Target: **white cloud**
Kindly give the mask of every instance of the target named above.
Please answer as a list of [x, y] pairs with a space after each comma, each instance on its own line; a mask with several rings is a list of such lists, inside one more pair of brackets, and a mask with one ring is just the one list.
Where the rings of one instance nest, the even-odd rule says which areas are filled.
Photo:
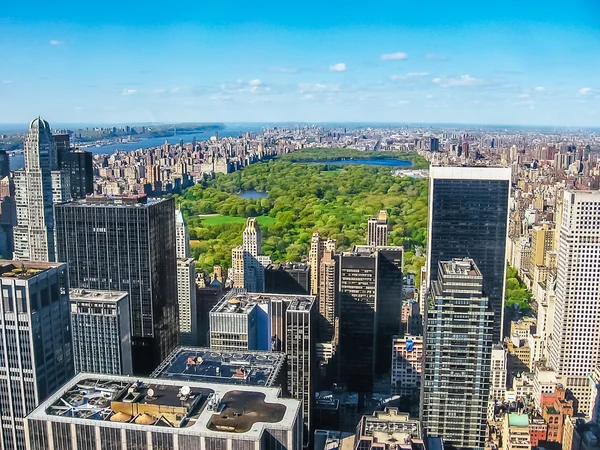
[[472, 77], [467, 74], [458, 77], [440, 78], [442, 77], [433, 78], [432, 82], [439, 85], [444, 88], [449, 87], [467, 87], [478, 86], [484, 84], [484, 80], [477, 78]]
[[301, 70], [300, 69], [295, 67], [269, 67], [269, 71], [273, 72], [290, 74], [297, 73]]
[[5, 85], [12, 84], [12, 80], [2, 80], [1, 79], [0, 84]]
[[428, 99], [432, 99], [433, 97], [433, 95], [429, 94], [425, 97]]
[[227, 101], [231, 100], [231, 96], [220, 93], [216, 93], [209, 96], [209, 100], [213, 101], [214, 102]]
[[534, 88], [535, 91], [540, 92], [544, 92], [545, 90], [546, 89], [542, 86], [538, 86]]
[[522, 99], [526, 99], [530, 97], [530, 95], [526, 93], [522, 93], [524, 94], [520, 94], [516, 97]]
[[584, 87], [586, 88], [582, 88], [578, 91], [578, 95], [583, 96], [592, 94], [593, 90], [593, 89], [589, 87]]
[[222, 91], [228, 94], [235, 93], [260, 94], [266, 93], [272, 90], [267, 86], [259, 79], [252, 79], [248, 81], [244, 81], [243, 79], [237, 79], [235, 85], [221, 85]]
[[331, 66], [330, 67], [330, 71], [341, 72], [346, 71], [347, 69], [347, 67], [345, 63], [338, 63]]
[[391, 76], [390, 79], [395, 81], [402, 80], [406, 80], [411, 78], [415, 78], [424, 77], [429, 75], [429, 72], [409, 72], [405, 74], [396, 74]]
[[407, 58], [408, 54], [404, 52], [398, 52], [394, 53], [382, 54], [380, 58], [382, 60], [402, 60]]
[[249, 87], [250, 86], [259, 86], [263, 84], [261, 80], [259, 79], [253, 79], [248, 82]]
[[179, 87], [176, 87], [172, 88], [169, 92], [172, 94], [176, 94], [181, 92], [181, 88]]
[[335, 84], [327, 85], [329, 84], [315, 83], [298, 83], [299, 92], [302, 94], [306, 94], [322, 92], [334, 92], [339, 91], [339, 85]]
[[49, 41], [49, 44], [54, 46], [63, 44], [65, 42], [58, 40], [54, 40], [54, 39]]
[[123, 89], [122, 94], [123, 96], [127, 96], [132, 95], [137, 93], [137, 90], [135, 89]]

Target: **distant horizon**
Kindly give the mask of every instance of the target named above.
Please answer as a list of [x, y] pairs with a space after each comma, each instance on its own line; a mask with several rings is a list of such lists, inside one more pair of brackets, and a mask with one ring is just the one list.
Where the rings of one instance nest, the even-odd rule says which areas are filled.
[[[571, 129], [594, 130], [600, 130], [600, 123], [596, 125], [574, 125], [498, 123], [439, 122], [405, 121], [391, 122], [381, 121], [255, 121], [192, 121], [130, 122], [53, 122], [42, 116], [49, 122], [52, 129], [54, 130], [66, 127], [106, 127], [174, 125], [222, 125], [226, 127], [250, 126], [254, 127], [265, 126], [322, 126], [354, 128], [362, 128], [407, 127], [420, 127], [424, 126], [446, 128], [454, 127], [505, 128], [534, 129], [538, 128], [571, 130]], [[14, 127], [26, 132], [29, 122], [0, 122], [0, 129]]]

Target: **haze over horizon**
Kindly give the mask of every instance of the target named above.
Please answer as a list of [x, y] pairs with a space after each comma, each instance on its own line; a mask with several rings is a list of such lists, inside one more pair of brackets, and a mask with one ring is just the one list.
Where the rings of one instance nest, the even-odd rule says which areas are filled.
[[600, 91], [600, 6], [591, 0], [576, 0], [569, 3], [534, 0], [523, 4], [514, 0], [493, 4], [468, 0], [458, 5], [437, 1], [429, 2], [426, 11], [421, 5], [382, 1], [371, 8], [337, 1], [326, 4], [310, 0], [295, 8], [270, 1], [253, 4], [230, 2], [225, 10], [221, 5], [183, 2], [170, 9], [135, 1], [123, 5], [115, 0], [82, 6], [76, 2], [61, 0], [49, 5], [36, 0], [26, 3], [10, 2], [0, 15], [0, 104], [0, 123], [26, 123], [40, 114], [52, 123], [206, 122], [331, 122], [531, 125], [598, 127]]

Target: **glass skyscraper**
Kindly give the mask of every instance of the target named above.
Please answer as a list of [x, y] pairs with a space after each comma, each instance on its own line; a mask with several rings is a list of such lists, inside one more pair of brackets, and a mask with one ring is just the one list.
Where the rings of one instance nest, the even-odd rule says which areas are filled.
[[505, 256], [508, 226], [508, 205], [511, 181], [511, 172], [510, 168], [488, 167], [430, 167], [430, 176], [427, 272], [428, 287], [431, 287], [431, 281], [437, 279], [439, 262], [459, 258], [468, 257], [474, 260], [483, 276], [484, 289], [495, 315], [494, 322], [494, 341], [500, 341], [503, 331], [505, 274], [506, 270]]

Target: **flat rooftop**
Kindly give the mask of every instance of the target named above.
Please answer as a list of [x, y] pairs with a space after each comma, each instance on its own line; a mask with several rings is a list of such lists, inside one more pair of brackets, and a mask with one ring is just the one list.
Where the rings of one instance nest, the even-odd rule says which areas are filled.
[[197, 347], [177, 347], [150, 376], [155, 378], [213, 383], [271, 387], [275, 385], [285, 361], [285, 355], [277, 352], [245, 351], [220, 351]]
[[288, 262], [279, 263], [269, 264], [264, 270], [270, 270], [274, 271], [281, 270], [287, 271], [304, 272], [310, 272], [310, 266], [305, 263]]
[[40, 262], [20, 261], [4, 260], [0, 262], [0, 277], [7, 278], [28, 279], [50, 269], [59, 267], [64, 265], [64, 263], [52, 263]]
[[473, 260], [469, 258], [462, 259], [453, 259], [449, 261], [441, 261], [440, 264], [444, 274], [449, 275], [474, 276], [481, 277], [481, 273]]
[[102, 290], [71, 289], [70, 289], [69, 296], [71, 301], [84, 301], [103, 302], [116, 303], [130, 294], [127, 292], [110, 291]]
[[210, 312], [212, 314], [216, 313], [231, 314], [249, 314], [254, 307], [258, 305], [264, 305], [268, 306], [272, 301], [296, 302], [307, 301], [315, 302], [316, 296], [312, 295], [280, 294], [250, 293], [243, 289], [232, 289], [216, 304]]
[[28, 419], [87, 425], [96, 425], [101, 421], [103, 427], [122, 428], [124, 423], [130, 429], [157, 431], [154, 427], [178, 429], [180, 434], [203, 435], [218, 437], [233, 437], [242, 435], [246, 438], [258, 440], [266, 427], [271, 428], [290, 429], [300, 411], [300, 401], [280, 398], [280, 389], [178, 381], [170, 379], [140, 378], [121, 376], [80, 373], [30, 413]]
[[89, 195], [84, 199], [77, 199], [67, 202], [57, 203], [58, 206], [96, 207], [102, 206], [119, 207], [137, 206], [139, 207], [150, 206], [161, 202], [168, 201], [168, 199], [162, 198], [149, 198], [144, 194], [132, 195], [125, 196], [95, 195]]

